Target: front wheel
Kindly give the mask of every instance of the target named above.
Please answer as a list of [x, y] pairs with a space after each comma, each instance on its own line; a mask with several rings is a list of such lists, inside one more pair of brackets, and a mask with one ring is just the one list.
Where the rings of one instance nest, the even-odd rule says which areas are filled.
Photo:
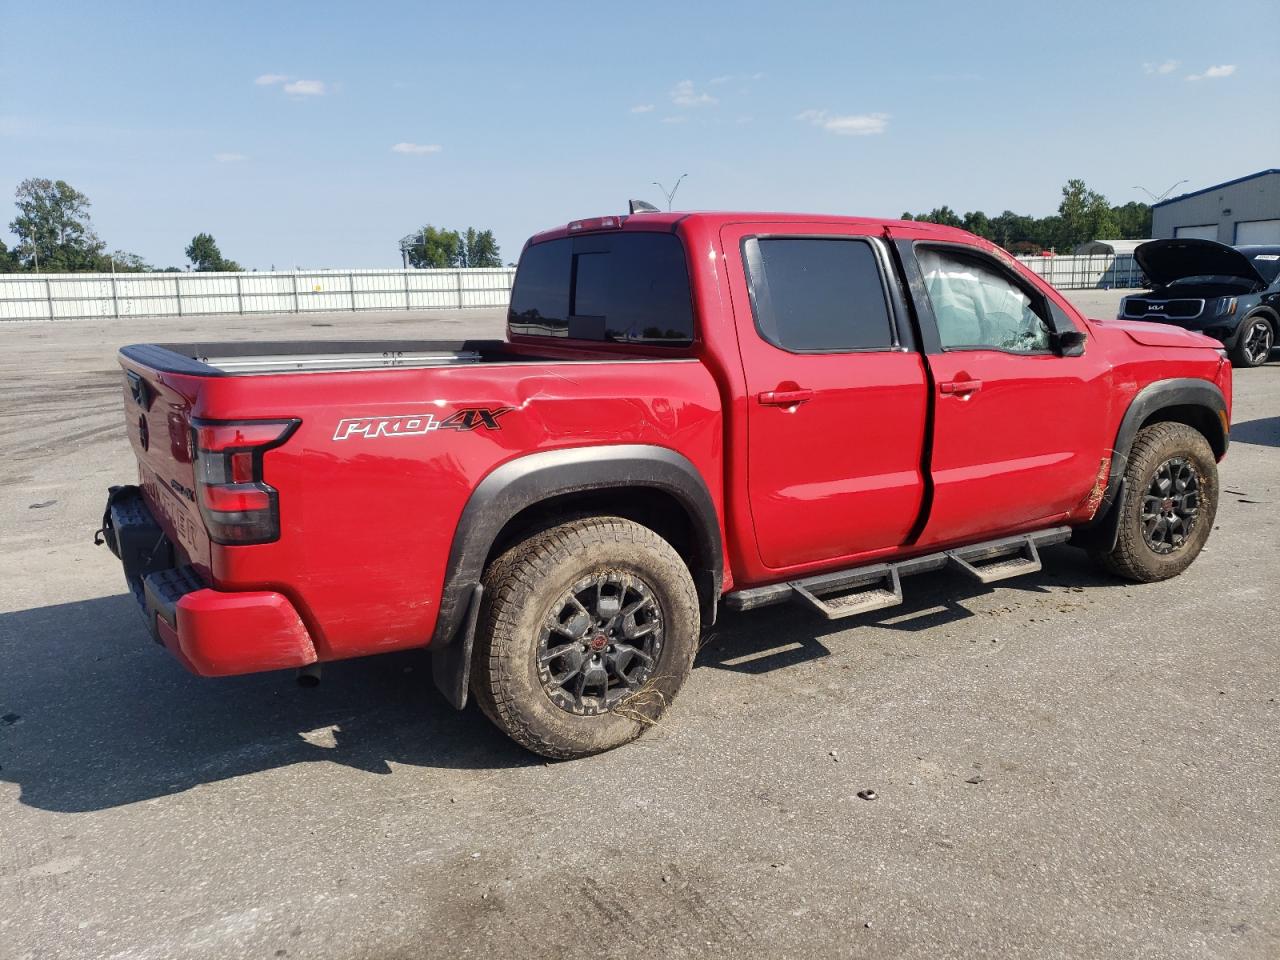
[[700, 630], [698, 598], [688, 568], [672, 546], [648, 528], [620, 517], [594, 517], [559, 525], [515, 545], [491, 564], [484, 577], [485, 590], [473, 664], [471, 687], [482, 710], [506, 734], [531, 751], [556, 759], [576, 758], [608, 750], [631, 741], [657, 722], [690, 673]]
[[1230, 354], [1233, 366], [1251, 368], [1267, 363], [1275, 343], [1275, 332], [1271, 324], [1265, 317], [1257, 316], [1245, 319], [1237, 344]]
[[1112, 507], [1121, 511], [1116, 546], [1108, 552], [1090, 551], [1095, 560], [1111, 572], [1136, 582], [1153, 582], [1178, 575], [1190, 565], [1202, 549], [1213, 527], [1218, 499], [1218, 471], [1213, 452], [1203, 434], [1182, 423], [1163, 422], [1143, 428], [1136, 437], [1126, 465], [1124, 497]]

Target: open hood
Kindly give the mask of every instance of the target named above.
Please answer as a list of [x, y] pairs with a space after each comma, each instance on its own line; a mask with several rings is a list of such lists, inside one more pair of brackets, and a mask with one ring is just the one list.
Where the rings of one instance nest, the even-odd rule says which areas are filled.
[[1263, 286], [1267, 282], [1244, 254], [1229, 246], [1215, 241], [1200, 239], [1171, 239], [1149, 241], [1138, 246], [1134, 252], [1134, 257], [1145, 275], [1154, 285], [1163, 286], [1181, 278], [1197, 276], [1222, 276], [1237, 277]]

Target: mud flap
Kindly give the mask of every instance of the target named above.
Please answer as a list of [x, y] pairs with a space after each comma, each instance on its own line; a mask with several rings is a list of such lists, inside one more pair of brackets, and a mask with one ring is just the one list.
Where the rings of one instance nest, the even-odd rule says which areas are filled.
[[1074, 530], [1069, 544], [1079, 548], [1107, 553], [1115, 549], [1123, 516], [1123, 506], [1126, 482], [1122, 475], [1117, 482], [1115, 492], [1101, 514], [1088, 524]]
[[484, 590], [482, 584], [476, 584], [471, 590], [469, 604], [459, 633], [445, 646], [431, 649], [432, 670], [434, 683], [449, 704], [460, 711], [467, 705], [470, 668], [476, 628]]

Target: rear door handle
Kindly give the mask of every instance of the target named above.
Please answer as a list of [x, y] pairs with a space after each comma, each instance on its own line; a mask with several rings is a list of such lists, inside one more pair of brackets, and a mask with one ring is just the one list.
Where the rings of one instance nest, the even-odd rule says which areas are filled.
[[764, 405], [787, 406], [794, 406], [812, 399], [813, 389], [799, 388], [798, 389], [765, 391], [758, 394], [758, 401]]
[[943, 394], [962, 396], [967, 396], [980, 390], [982, 386], [982, 381], [976, 379], [972, 380], [958, 380], [939, 383], [939, 392]]

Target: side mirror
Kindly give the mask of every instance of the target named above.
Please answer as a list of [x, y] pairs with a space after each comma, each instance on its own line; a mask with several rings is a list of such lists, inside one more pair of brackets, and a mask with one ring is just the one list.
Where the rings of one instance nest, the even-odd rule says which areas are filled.
[[1051, 343], [1054, 349], [1060, 356], [1067, 357], [1083, 356], [1088, 336], [1084, 332], [1076, 330], [1067, 330], [1065, 331], [1056, 331], [1051, 334]]

